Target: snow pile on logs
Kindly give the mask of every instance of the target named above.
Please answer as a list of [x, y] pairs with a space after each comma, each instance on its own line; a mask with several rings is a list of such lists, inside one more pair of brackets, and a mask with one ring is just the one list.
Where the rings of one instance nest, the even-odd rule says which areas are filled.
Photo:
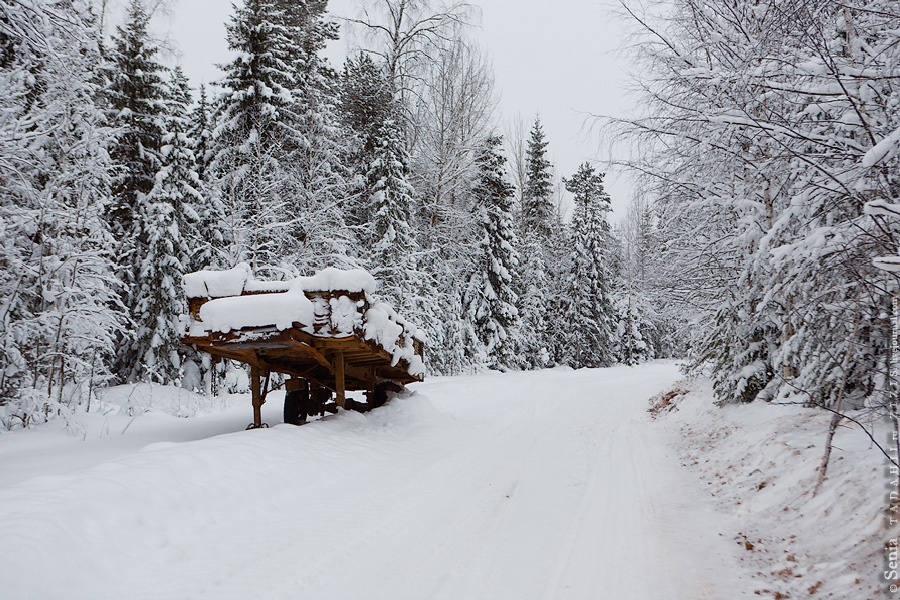
[[276, 326], [280, 330], [289, 329], [295, 322], [312, 325], [314, 317], [314, 306], [305, 294], [303, 289], [298, 286], [285, 292], [256, 294], [258, 295], [225, 297], [212, 300], [204, 304], [199, 311], [200, 321], [195, 321], [194, 326], [205, 332], [209, 331], [226, 333], [230, 331], [250, 327]]
[[[378, 287], [375, 279], [365, 269], [343, 270], [327, 268], [311, 276], [282, 281], [261, 281], [254, 279], [248, 264], [242, 263], [235, 268], [224, 271], [205, 270], [184, 276], [184, 290], [188, 298], [207, 298], [196, 318], [191, 318], [188, 324], [189, 336], [200, 336], [215, 332], [226, 333], [247, 328], [272, 327], [281, 330], [297, 327], [302, 331], [318, 337], [339, 337], [357, 335], [380, 346], [392, 355], [392, 366], [402, 360], [408, 362], [410, 375], [417, 376], [424, 375], [424, 361], [415, 353], [414, 341], [423, 339], [421, 331], [406, 321], [387, 303], [368, 301]], [[360, 300], [353, 300], [347, 294], [357, 295]]]
[[234, 268], [224, 271], [204, 270], [184, 275], [184, 288], [187, 298], [219, 298], [237, 296], [244, 292], [286, 292], [293, 289], [322, 292], [331, 291], [361, 292], [370, 296], [377, 290], [377, 284], [373, 276], [363, 269], [343, 270], [332, 268], [326, 268], [312, 276], [280, 281], [262, 281], [254, 279], [248, 263], [240, 263]]

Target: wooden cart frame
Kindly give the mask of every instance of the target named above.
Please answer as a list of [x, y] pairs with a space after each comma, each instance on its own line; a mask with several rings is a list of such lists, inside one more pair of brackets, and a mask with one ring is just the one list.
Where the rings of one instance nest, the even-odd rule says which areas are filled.
[[[183, 342], [199, 351], [208, 353], [216, 359], [229, 359], [249, 365], [253, 413], [252, 427], [262, 427], [261, 408], [270, 389], [269, 382], [271, 373], [279, 373], [304, 380], [312, 386], [326, 388], [334, 393], [337, 406], [356, 409], [360, 404], [347, 402], [346, 391], [367, 391], [371, 399], [378, 382], [389, 381], [402, 385], [423, 380], [422, 376], [411, 375], [409, 361], [396, 358], [382, 346], [366, 338], [362, 329], [358, 328], [350, 335], [336, 331], [331, 324], [331, 314], [316, 315], [316, 322], [312, 324], [295, 323], [289, 328], [264, 327], [244, 328], [226, 333], [208, 332], [203, 335], [185, 335]], [[306, 292], [307, 298], [320, 300], [319, 306], [329, 306], [332, 298], [348, 297], [352, 302], [364, 302], [364, 313], [369, 304], [361, 292], [338, 291]], [[199, 320], [200, 308], [210, 298], [188, 298], [191, 317]], [[425, 345], [419, 340], [412, 339], [416, 356], [422, 359]], [[268, 292], [244, 292], [240, 295], [254, 295]]]

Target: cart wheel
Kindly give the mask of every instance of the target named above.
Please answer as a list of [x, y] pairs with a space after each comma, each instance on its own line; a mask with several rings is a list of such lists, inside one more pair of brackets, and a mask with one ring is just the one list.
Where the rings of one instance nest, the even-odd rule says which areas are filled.
[[388, 393], [398, 393], [404, 390], [403, 386], [392, 381], [383, 381], [375, 384], [374, 391], [369, 402], [371, 406], [370, 409], [383, 406], [388, 400]]
[[307, 406], [309, 399], [309, 393], [305, 390], [290, 390], [285, 393], [284, 406], [284, 423], [289, 424], [300, 425], [306, 422], [307, 416]]
[[325, 410], [324, 407], [332, 399], [332, 391], [323, 387], [316, 387], [311, 390], [307, 406], [307, 411], [309, 415], [324, 415]]

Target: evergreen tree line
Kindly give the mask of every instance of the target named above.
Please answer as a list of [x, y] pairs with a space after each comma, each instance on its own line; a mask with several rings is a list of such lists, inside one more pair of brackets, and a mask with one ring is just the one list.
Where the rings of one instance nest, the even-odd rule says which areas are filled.
[[123, 24], [105, 41], [93, 5], [89, 1], [47, 0], [41, 3], [0, 2], [0, 245], [0, 403], [6, 428], [90, 409], [98, 388], [113, 383], [149, 381], [212, 392], [224, 373], [180, 343], [184, 305], [181, 277], [189, 271], [248, 263], [258, 277], [288, 278], [331, 266], [368, 268], [381, 284], [380, 294], [424, 331], [430, 372], [453, 374], [484, 367], [508, 370], [563, 364], [579, 367], [645, 360], [673, 351], [663, 317], [629, 273], [646, 257], [657, 230], [651, 220], [632, 219], [620, 236], [610, 228], [603, 176], [587, 163], [563, 183], [576, 200], [571, 223], [562, 221], [541, 123], [535, 120], [522, 161], [528, 173], [516, 189], [509, 181], [502, 138], [496, 134], [491, 73], [483, 56], [467, 37], [465, 5], [433, 10], [427, 3], [385, 0], [356, 25], [371, 33], [366, 47], [335, 71], [320, 54], [327, 42], [337, 38], [338, 27], [326, 14], [326, 0], [244, 0], [227, 25], [227, 42], [234, 55], [214, 87], [194, 90], [180, 69], [163, 67], [142, 0], [131, 0]]
[[808, 403], [834, 409], [883, 405], [888, 397], [892, 299], [897, 293], [897, 276], [873, 268], [873, 257], [896, 254], [898, 225], [886, 217], [866, 215], [865, 206], [874, 200], [897, 202], [900, 128], [900, 4], [890, 0], [767, 0], [739, 2], [675, 0], [642, 12], [628, 4], [645, 38], [639, 58], [645, 116], [616, 123], [613, 131], [630, 135], [641, 145], [640, 159], [629, 164], [642, 174], [652, 221], [658, 223], [655, 251], [647, 264], [649, 296], [668, 297], [667, 311], [688, 330], [693, 369], [711, 369], [717, 398], [724, 403], [763, 400]]

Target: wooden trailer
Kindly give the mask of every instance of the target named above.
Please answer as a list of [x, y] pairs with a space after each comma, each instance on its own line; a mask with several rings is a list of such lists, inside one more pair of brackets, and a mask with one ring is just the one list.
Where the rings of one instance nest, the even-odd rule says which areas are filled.
[[[423, 345], [420, 334], [386, 304], [370, 302], [370, 297], [375, 288], [375, 280], [366, 271], [327, 269], [312, 276], [277, 282], [256, 281], [244, 264], [228, 271], [203, 271], [186, 275], [184, 280], [189, 312], [185, 317], [184, 343], [217, 359], [230, 359], [250, 365], [253, 421], [249, 428], [262, 427], [261, 408], [270, 390], [271, 373], [280, 373], [290, 377], [286, 381], [285, 421], [291, 422], [305, 421], [306, 416], [343, 408], [364, 411], [383, 404], [389, 391], [400, 391], [404, 385], [424, 378]], [[366, 391], [367, 402], [363, 403], [347, 398], [346, 391]]]

